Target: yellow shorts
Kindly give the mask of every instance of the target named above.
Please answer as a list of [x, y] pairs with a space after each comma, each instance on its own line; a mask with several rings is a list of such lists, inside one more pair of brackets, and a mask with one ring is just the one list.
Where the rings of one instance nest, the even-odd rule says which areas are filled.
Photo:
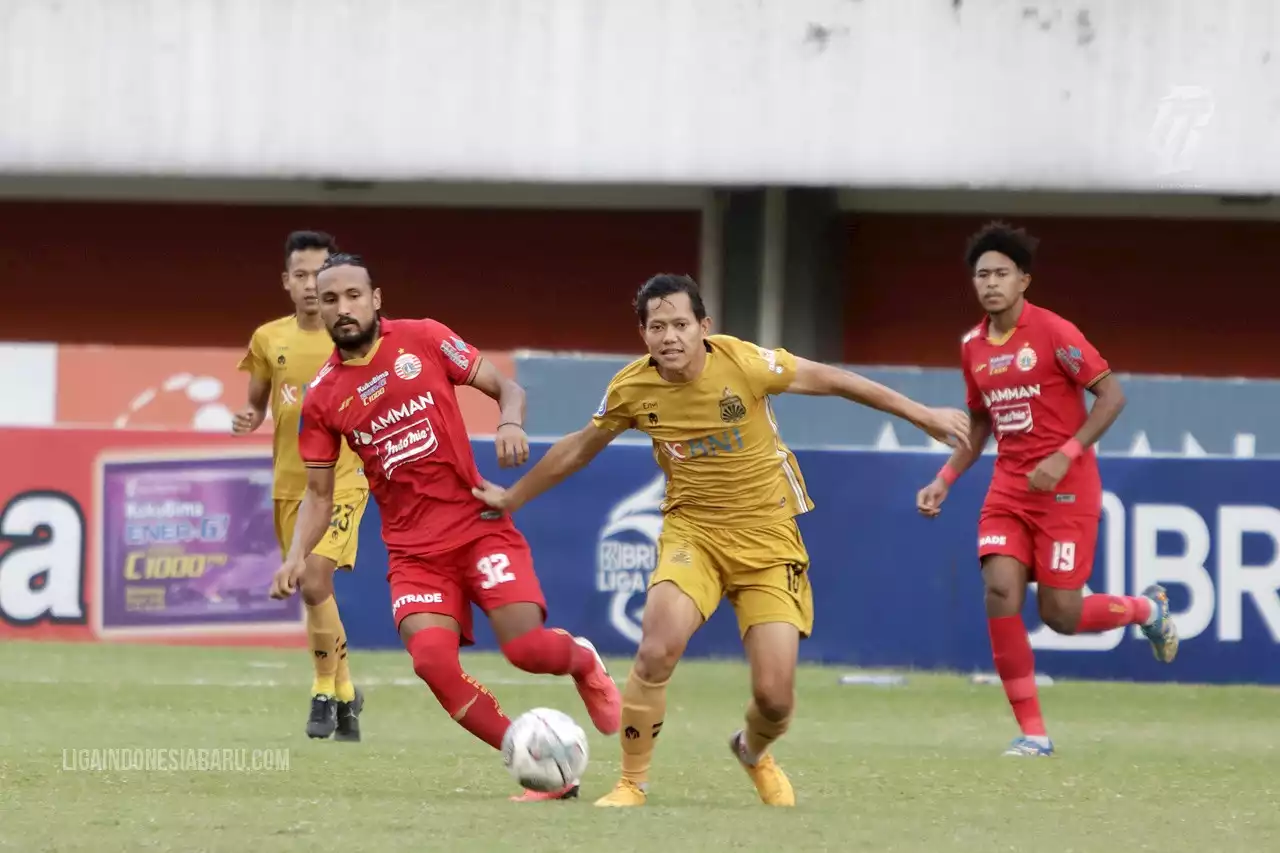
[[712, 529], [667, 516], [659, 541], [658, 563], [648, 586], [670, 580], [694, 601], [705, 619], [709, 619], [725, 596], [734, 609], [742, 636], [754, 625], [778, 622], [795, 625], [803, 638], [811, 635], [813, 624], [813, 599], [808, 575], [809, 557], [794, 519], [758, 528], [736, 529]]
[[[330, 527], [312, 553], [333, 561], [339, 569], [349, 570], [354, 567], [358, 545], [358, 530], [369, 495], [366, 489], [335, 494]], [[274, 523], [282, 554], [287, 553], [292, 542], [294, 530], [301, 504], [300, 500], [276, 499], [274, 503]]]

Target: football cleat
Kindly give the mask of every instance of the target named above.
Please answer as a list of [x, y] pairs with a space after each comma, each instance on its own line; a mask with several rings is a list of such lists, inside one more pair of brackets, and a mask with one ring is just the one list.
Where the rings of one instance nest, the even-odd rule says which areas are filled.
[[1052, 757], [1055, 753], [1051, 740], [1046, 745], [1023, 735], [1013, 741], [1003, 754], [1007, 756], [1034, 757]]
[[364, 697], [360, 688], [354, 687], [354, 699], [350, 702], [337, 701], [336, 706], [336, 727], [334, 733], [335, 741], [352, 742], [359, 742], [361, 738], [359, 722], [359, 716], [362, 710], [364, 702]]
[[1156, 618], [1151, 624], [1141, 626], [1142, 632], [1151, 644], [1153, 653], [1156, 659], [1164, 663], [1171, 663], [1176, 656], [1179, 645], [1179, 638], [1176, 626], [1171, 617], [1166, 589], [1156, 583], [1146, 588], [1141, 594], [1151, 600], [1156, 611]]
[[749, 762], [743, 731], [737, 731], [729, 741], [730, 750], [745, 770], [753, 783], [761, 800], [765, 805], [781, 807], [795, 807], [795, 794], [789, 779], [768, 752], [756, 760], [754, 764]]
[[630, 780], [621, 779], [610, 793], [597, 800], [594, 805], [598, 807], [632, 807], [643, 806], [647, 801], [647, 792]]
[[337, 724], [337, 702], [333, 697], [323, 694], [318, 694], [312, 697], [310, 713], [306, 728], [307, 736], [314, 739], [325, 739], [330, 737], [335, 731]]
[[597, 667], [590, 673], [575, 683], [579, 693], [597, 730], [606, 735], [613, 735], [619, 731], [622, 700], [617, 686], [609, 674], [602, 659], [591, 642], [583, 637], [575, 637], [574, 642], [592, 653]]

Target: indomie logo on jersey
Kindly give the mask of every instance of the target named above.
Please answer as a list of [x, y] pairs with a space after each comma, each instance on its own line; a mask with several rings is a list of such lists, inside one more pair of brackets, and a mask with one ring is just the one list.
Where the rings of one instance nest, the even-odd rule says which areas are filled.
[[431, 438], [432, 433], [430, 429], [416, 430], [410, 429], [401, 440], [388, 440], [383, 446], [383, 450], [388, 456], [405, 451], [415, 444], [427, 441]]
[[434, 406], [433, 394], [429, 393], [419, 396], [415, 399], [389, 410], [371, 421], [370, 433], [375, 435], [380, 431], [389, 427], [414, 414], [425, 411], [428, 406]]
[[998, 389], [983, 393], [984, 404], [989, 407], [998, 403], [1027, 400], [1041, 396], [1041, 388], [1039, 384], [1028, 386], [1020, 386]]

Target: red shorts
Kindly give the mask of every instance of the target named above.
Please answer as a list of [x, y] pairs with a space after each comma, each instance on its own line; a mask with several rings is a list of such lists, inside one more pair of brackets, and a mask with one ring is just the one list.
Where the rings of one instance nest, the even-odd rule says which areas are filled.
[[450, 616], [460, 625], [463, 646], [473, 644], [471, 603], [475, 603], [486, 613], [504, 605], [525, 602], [537, 604], [546, 616], [545, 600], [533, 566], [531, 551], [524, 536], [512, 525], [495, 530], [482, 531], [475, 539], [447, 552], [423, 556], [405, 555], [390, 555], [388, 577], [392, 601], [393, 618], [397, 627], [406, 616], [417, 613], [432, 613]]
[[1065, 589], [1080, 589], [1087, 583], [1092, 571], [1101, 512], [1082, 511], [1074, 508], [1067, 510], [1057, 508], [1017, 507], [1002, 503], [984, 504], [978, 522], [978, 558], [990, 555], [1011, 556], [1031, 569], [1031, 580], [1044, 586]]

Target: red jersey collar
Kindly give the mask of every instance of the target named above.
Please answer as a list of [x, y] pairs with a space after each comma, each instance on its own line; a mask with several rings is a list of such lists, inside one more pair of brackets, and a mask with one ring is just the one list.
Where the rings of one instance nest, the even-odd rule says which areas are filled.
[[[1034, 318], [1034, 313], [1040, 310], [1024, 297], [1024, 306], [1014, 326], [1007, 334], [1004, 343], [1017, 331], [1029, 325]], [[982, 336], [984, 341], [991, 341], [991, 331], [990, 327], [991, 319], [989, 314], [982, 320]]]

